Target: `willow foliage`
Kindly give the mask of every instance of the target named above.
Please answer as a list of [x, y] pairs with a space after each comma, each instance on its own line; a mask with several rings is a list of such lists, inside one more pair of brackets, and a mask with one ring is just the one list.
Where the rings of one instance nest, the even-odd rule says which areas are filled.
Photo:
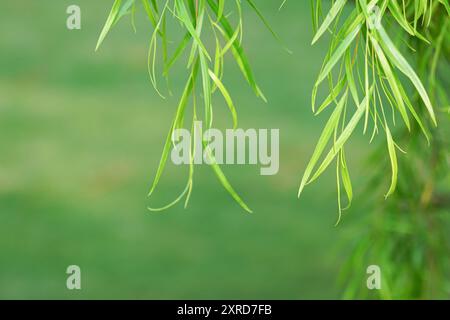
[[[372, 154], [370, 162], [374, 169], [367, 190], [371, 196], [364, 200], [367, 212], [360, 229], [361, 234], [355, 236], [355, 247], [352, 254], [345, 264], [342, 274], [342, 278], [345, 288], [344, 298], [371, 298], [375, 297], [401, 299], [448, 299], [450, 291], [450, 258], [448, 254], [450, 250], [449, 224], [450, 202], [450, 119], [449, 99], [450, 43], [449, 32], [450, 20], [445, 6], [434, 6], [433, 18], [429, 24], [421, 24], [416, 27], [430, 42], [429, 44], [413, 36], [403, 37], [405, 44], [416, 50], [411, 60], [412, 65], [423, 81], [435, 109], [439, 127], [430, 127], [430, 143], [423, 139], [420, 126], [412, 124], [410, 132], [406, 127], [394, 128], [398, 143], [406, 146], [409, 155], [398, 158], [399, 167], [397, 188], [390, 201], [383, 201], [380, 196], [383, 192], [380, 188], [383, 178], [380, 174], [388, 165], [389, 158], [384, 156], [384, 146], [377, 147]], [[361, 279], [360, 267], [375, 262], [383, 269], [383, 279], [382, 290], [371, 292], [361, 285], [365, 279]], [[418, 93], [410, 95], [412, 104], [417, 107], [418, 114], [426, 116], [428, 112]]]
[[[346, 0], [336, 0], [331, 2], [329, 10], [325, 11], [321, 0], [311, 1], [313, 26], [315, 31], [312, 43], [316, 43], [327, 33], [331, 34], [330, 46], [312, 91], [312, 110], [317, 115], [330, 108], [334, 109], [325, 127], [301, 181], [298, 196], [303, 191], [304, 187], [314, 181], [336, 160], [336, 168], [339, 214], [338, 223], [341, 218], [342, 209], [341, 200], [341, 185], [351, 205], [353, 192], [345, 155], [345, 144], [361, 122], [364, 134], [370, 134], [370, 142], [383, 130], [386, 142], [386, 152], [390, 158], [391, 176], [390, 186], [385, 194], [386, 199], [395, 192], [398, 181], [398, 152], [407, 153], [398, 144], [393, 134], [394, 128], [400, 121], [410, 132], [413, 122], [417, 124], [426, 140], [430, 143], [430, 129], [437, 126], [436, 110], [422, 81], [406, 57], [403, 48], [392, 39], [395, 34], [414, 38], [428, 46], [432, 47], [431, 39], [419, 30], [426, 30], [442, 9], [446, 11], [448, 20], [449, 8], [448, 1], [414, 0], [405, 1], [389, 0], [358, 0], [351, 4]], [[413, 103], [410, 98], [410, 86], [420, 98], [420, 102], [425, 106], [426, 113], [419, 113], [417, 103]], [[328, 95], [321, 104], [316, 103], [319, 89], [328, 84]], [[348, 13], [349, 6], [354, 8]], [[409, 51], [414, 52], [414, 48], [410, 47]], [[329, 144], [329, 151], [325, 152]]]
[[[418, 40], [424, 45], [432, 47], [438, 39], [431, 39], [427, 31], [437, 12], [445, 11], [445, 22], [450, 14], [449, 0], [337, 0], [331, 1], [311, 0], [311, 9], [314, 32], [312, 44], [323, 40], [325, 35], [330, 34], [329, 49], [324, 59], [322, 67], [312, 90], [312, 110], [317, 115], [330, 111], [330, 115], [304, 173], [298, 192], [298, 197], [307, 185], [318, 179], [332, 163], [336, 162], [336, 170], [339, 214], [338, 223], [344, 210], [341, 201], [341, 193], [345, 193], [350, 207], [353, 197], [353, 187], [346, 159], [345, 146], [360, 124], [371, 141], [381, 133], [386, 141], [385, 152], [390, 160], [391, 176], [385, 197], [391, 196], [397, 188], [399, 170], [398, 159], [405, 151], [399, 146], [394, 128], [401, 122], [409, 132], [416, 125], [428, 143], [433, 138], [430, 132], [437, 124], [436, 108], [415, 68], [411, 64], [405, 51], [415, 52], [413, 47], [404, 48], [393, 38], [404, 35]], [[213, 96], [217, 91], [228, 105], [234, 127], [237, 127], [237, 109], [232, 96], [222, 81], [224, 74], [224, 55], [230, 54], [239, 67], [243, 76], [258, 97], [265, 98], [257, 84], [242, 44], [243, 21], [241, 0], [115, 0], [97, 44], [97, 48], [101, 45], [111, 28], [125, 15], [131, 14], [133, 22], [137, 6], [144, 10], [152, 26], [152, 31], [148, 55], [148, 70], [151, 82], [159, 94], [163, 96], [158, 84], [157, 57], [162, 56], [163, 74], [167, 77], [172, 66], [187, 55], [187, 81], [165, 142], [159, 166], [149, 194], [153, 193], [158, 185], [172, 146], [172, 135], [175, 130], [184, 126], [187, 108], [192, 108], [191, 127], [195, 120], [200, 119], [211, 129], [214, 119]], [[195, 146], [191, 140], [190, 169], [187, 184], [181, 195], [171, 203], [163, 208], [151, 209], [156, 211], [168, 208], [184, 199], [187, 206], [193, 185]], [[246, 211], [252, 212], [233, 188], [210, 152], [212, 168], [221, 183], [230, 194]], [[174, 51], [169, 53], [168, 47], [169, 37], [166, 25], [170, 19], [178, 22], [184, 35]], [[248, 9], [253, 10], [272, 34], [277, 37], [252, 0], [242, 0]], [[411, 100], [411, 91], [416, 93], [426, 112], [418, 112], [417, 104]], [[323, 101], [318, 102], [318, 92], [325, 86], [328, 93]], [[204, 41], [209, 37], [213, 39], [214, 45]], [[230, 15], [236, 16], [234, 25], [230, 20]], [[199, 92], [202, 96], [200, 103], [196, 97]]]
[[[188, 71], [186, 84], [165, 142], [160, 162], [149, 195], [152, 195], [158, 185], [170, 152], [174, 130], [184, 127], [186, 109], [191, 106], [193, 116], [190, 123], [192, 128], [194, 121], [201, 120], [206, 126], [206, 130], [212, 127], [214, 118], [214, 111], [212, 97], [217, 92], [222, 96], [228, 107], [233, 123], [233, 128], [237, 127], [237, 110], [231, 95], [222, 81], [224, 74], [224, 58], [228, 53], [233, 57], [243, 76], [258, 97], [266, 100], [256, 81], [242, 44], [243, 25], [242, 8], [241, 0], [230, 1], [220, 0], [166, 0], [162, 1], [152, 0], [115, 0], [107, 20], [98, 40], [97, 50], [112, 27], [125, 15], [131, 14], [133, 21], [136, 9], [138, 5], [145, 11], [153, 29], [149, 46], [148, 59], [148, 70], [151, 81], [156, 91], [163, 97], [158, 85], [157, 66], [157, 57], [162, 56], [163, 74], [167, 77], [173, 65], [187, 55], [186, 64]], [[215, 160], [213, 154], [208, 152], [209, 161], [214, 172], [223, 186], [240, 206], [247, 211], [252, 212], [234, 189]], [[191, 141], [190, 170], [186, 187], [180, 196], [168, 205], [161, 208], [148, 208], [153, 211], [158, 211], [166, 209], [174, 205], [184, 198], [187, 206], [193, 185], [194, 164], [195, 146], [194, 141]], [[170, 37], [166, 26], [170, 19], [178, 22], [184, 35], [174, 51], [169, 54], [168, 45]], [[253, 0], [243, 1], [261, 18], [262, 22], [275, 37], [277, 37], [257, 7]], [[231, 23], [230, 12], [234, 15], [236, 23]], [[213, 47], [205, 39], [212, 38], [214, 42]], [[196, 96], [201, 92], [202, 100], [198, 102]], [[200, 111], [198, 104], [203, 105]]]

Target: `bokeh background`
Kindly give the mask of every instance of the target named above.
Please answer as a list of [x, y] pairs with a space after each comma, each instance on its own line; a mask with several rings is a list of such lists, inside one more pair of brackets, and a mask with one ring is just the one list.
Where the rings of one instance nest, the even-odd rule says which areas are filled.
[[[96, 42], [111, 5], [112, 1], [62, 0], [23, 1], [3, 1], [0, 16], [0, 298], [47, 298], [204, 299], [261, 299], [340, 298], [342, 291], [338, 278], [349, 251], [356, 245], [364, 211], [356, 206], [346, 214], [342, 223], [334, 228], [337, 215], [336, 192], [333, 169], [307, 189], [300, 200], [295, 197], [300, 179], [326, 118], [313, 116], [310, 106], [310, 93], [327, 47], [327, 40], [311, 47], [312, 31], [308, 1], [291, 1], [279, 12], [279, 1], [258, 1], [259, 6], [293, 54], [284, 52], [251, 10], [244, 10], [244, 44], [259, 84], [270, 102], [266, 104], [256, 97], [242, 78], [233, 62], [228, 59], [225, 82], [238, 108], [240, 128], [280, 128], [280, 172], [274, 176], [260, 176], [257, 166], [226, 166], [224, 170], [232, 183], [255, 213], [247, 214], [231, 199], [207, 166], [197, 167], [192, 198], [187, 210], [180, 205], [160, 214], [151, 214], [146, 206], [164, 204], [175, 197], [185, 186], [187, 169], [169, 167], [154, 198], [148, 199], [147, 193], [156, 170], [163, 145], [186, 76], [183, 63], [173, 70], [171, 88], [173, 95], [161, 100], [151, 86], [146, 69], [150, 28], [141, 11], [137, 15], [137, 34], [133, 32], [128, 18], [123, 19], [110, 34], [99, 52], [94, 52]], [[363, 166], [366, 155], [363, 138], [355, 137], [347, 149], [357, 197], [364, 197], [360, 188], [368, 175]], [[82, 272], [82, 291], [69, 291], [66, 287], [66, 267], [72, 264], [80, 265]], [[66, 8], [72, 4], [80, 5], [82, 12], [82, 29], [71, 31], [66, 28]], [[225, 106], [218, 101], [217, 116], [229, 121]]]

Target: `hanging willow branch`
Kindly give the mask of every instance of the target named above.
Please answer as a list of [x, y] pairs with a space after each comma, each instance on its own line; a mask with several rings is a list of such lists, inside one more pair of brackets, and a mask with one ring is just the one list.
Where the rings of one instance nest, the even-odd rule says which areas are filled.
[[[167, 76], [172, 66], [188, 52], [188, 56], [186, 64], [188, 70], [187, 81], [166, 140], [157, 172], [149, 193], [151, 196], [157, 187], [166, 164], [173, 142], [173, 134], [175, 130], [183, 127], [187, 108], [192, 106], [192, 126], [194, 121], [201, 120], [209, 130], [212, 126], [214, 112], [212, 98], [215, 92], [219, 91], [228, 106], [233, 122], [233, 128], [237, 127], [237, 111], [230, 94], [222, 81], [224, 70], [224, 57], [227, 53], [231, 53], [243, 76], [258, 97], [266, 100], [263, 94], [258, 86], [242, 45], [243, 19], [242, 15], [241, 0], [230, 1], [220, 0], [167, 0], [163, 1], [151, 0], [115, 0], [108, 18], [98, 40], [97, 50], [112, 27], [125, 15], [131, 14], [134, 27], [134, 16], [137, 5], [141, 4], [153, 28], [148, 55], [148, 70], [151, 82], [157, 92], [163, 97], [158, 85], [156, 68], [159, 49], [162, 57], [164, 69], [163, 74]], [[195, 150], [193, 134], [190, 146], [190, 168], [187, 184], [181, 195], [171, 203], [161, 208], [148, 208], [153, 211], [158, 211], [166, 209], [176, 204], [184, 198], [187, 206], [192, 191], [194, 170], [194, 155], [200, 150]], [[233, 188], [216, 162], [212, 153], [205, 150], [214, 172], [223, 186], [240, 206], [247, 211], [252, 212]], [[179, 23], [184, 36], [173, 53], [169, 56], [168, 47], [169, 37], [166, 26], [169, 19]], [[244, 0], [259, 17], [272, 34], [276, 36], [252, 0]], [[203, 108], [202, 112], [197, 109], [197, 92], [201, 93]], [[214, 49], [210, 49], [204, 39], [211, 35], [215, 43]], [[229, 12], [237, 15], [237, 22], [234, 27], [230, 21]]]
[[[449, 98], [450, 38], [450, 20], [444, 6], [436, 6], [429, 26], [417, 27], [433, 45], [430, 45], [414, 37], [403, 37], [405, 43], [416, 50], [416, 54], [411, 60], [415, 69], [423, 80], [435, 109], [440, 126], [431, 130], [433, 138], [429, 147], [423, 138], [419, 127], [413, 125], [409, 133], [405, 127], [396, 129], [397, 141], [408, 146], [408, 157], [398, 158], [400, 167], [397, 190], [390, 202], [382, 201], [380, 188], [381, 172], [388, 165], [383, 146], [377, 147], [369, 160], [374, 169], [369, 175], [371, 178], [365, 188], [372, 195], [364, 200], [364, 208], [370, 212], [361, 228], [361, 234], [355, 237], [355, 248], [342, 267], [341, 279], [345, 287], [344, 299], [386, 298], [397, 299], [447, 299], [449, 295], [450, 249], [449, 225], [450, 201], [450, 128]], [[383, 290], [368, 291], [361, 270], [361, 265], [369, 265], [375, 262], [383, 269]], [[413, 105], [417, 106], [419, 114], [427, 115], [427, 111], [418, 94], [414, 94], [411, 98]]]
[[[339, 213], [338, 224], [342, 215], [341, 192], [342, 185], [350, 206], [353, 196], [352, 184], [347, 166], [344, 147], [358, 125], [362, 122], [365, 134], [372, 126], [370, 142], [382, 129], [386, 139], [392, 174], [390, 186], [385, 197], [392, 195], [396, 189], [398, 172], [397, 151], [404, 152], [396, 143], [392, 134], [392, 126], [396, 125], [398, 115], [409, 131], [413, 120], [417, 123], [428, 142], [430, 141], [429, 126], [437, 126], [436, 115], [430, 99], [421, 81], [385, 28], [389, 25], [389, 30], [398, 30], [429, 44], [426, 37], [418, 32], [418, 25], [428, 27], [437, 6], [444, 6], [448, 15], [449, 11], [448, 1], [412, 0], [407, 1], [387, 0], [358, 0], [353, 4], [354, 8], [341, 22], [347, 4], [346, 0], [334, 0], [328, 12], [324, 16], [322, 0], [312, 0], [311, 5], [315, 33], [312, 43], [319, 41], [327, 32], [331, 33], [331, 43], [319, 75], [313, 89], [312, 100], [312, 111], [317, 115], [333, 107], [333, 111], [324, 129], [302, 179], [298, 193], [299, 197], [305, 186], [314, 181], [336, 160], [336, 167]], [[421, 99], [428, 113], [428, 117], [418, 113], [405, 88], [406, 80], [410, 83]], [[330, 93], [320, 105], [316, 105], [318, 90], [323, 83], [328, 83]], [[332, 148], [327, 153], [323, 153], [330, 143]], [[356, 108], [349, 106], [352, 102]]]

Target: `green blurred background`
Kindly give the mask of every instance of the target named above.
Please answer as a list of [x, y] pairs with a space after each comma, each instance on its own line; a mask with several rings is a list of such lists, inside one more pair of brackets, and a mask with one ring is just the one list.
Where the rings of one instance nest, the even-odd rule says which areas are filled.
[[[288, 55], [271, 36], [251, 10], [245, 7], [244, 44], [258, 81], [269, 101], [267, 105], [256, 97], [244, 81], [232, 61], [228, 60], [225, 82], [239, 110], [240, 128], [280, 128], [280, 170], [277, 176], [260, 176], [257, 166], [227, 166], [224, 170], [231, 182], [254, 211], [251, 215], [245, 213], [227, 194], [208, 167], [197, 167], [191, 203], [186, 210], [180, 205], [163, 213], [153, 214], [146, 209], [149, 204], [160, 205], [174, 198], [185, 187], [187, 168], [167, 168], [156, 196], [149, 200], [146, 196], [158, 164], [163, 145], [186, 75], [182, 64], [171, 74], [173, 97], [162, 100], [152, 88], [146, 70], [146, 64], [150, 27], [140, 9], [137, 16], [138, 31], [135, 35], [127, 18], [123, 19], [110, 34], [99, 52], [94, 53], [95, 44], [112, 2], [79, 0], [43, 1], [3, 1], [0, 13], [0, 298], [75, 298], [198, 299], [202, 298], [235, 299], [259, 299], [340, 298], [342, 290], [337, 279], [349, 251], [356, 242], [360, 212], [355, 209], [349, 211], [341, 225], [335, 229], [337, 209], [333, 169], [307, 190], [299, 201], [296, 196], [299, 181], [326, 117], [314, 118], [310, 106], [310, 92], [326, 51], [327, 40], [310, 47], [312, 31], [308, 1], [290, 1], [278, 12], [279, 1], [258, 1], [260, 8], [294, 54]], [[359, 147], [364, 142], [356, 138], [348, 149], [357, 196], [361, 197], [365, 173], [360, 169], [366, 155]], [[71, 264], [80, 265], [82, 273], [82, 291], [69, 291], [66, 287], [66, 267]], [[66, 27], [66, 8], [71, 4], [80, 5], [82, 12], [82, 30], [69, 31]], [[216, 117], [230, 121], [224, 107], [218, 101]]]

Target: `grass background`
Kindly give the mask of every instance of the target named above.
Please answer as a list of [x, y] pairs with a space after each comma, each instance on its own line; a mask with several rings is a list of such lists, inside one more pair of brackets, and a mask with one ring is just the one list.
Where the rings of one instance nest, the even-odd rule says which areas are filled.
[[[353, 208], [338, 228], [333, 227], [337, 217], [335, 186], [333, 169], [306, 191], [300, 201], [296, 197], [298, 184], [326, 117], [314, 118], [310, 106], [310, 92], [326, 51], [327, 40], [311, 48], [312, 33], [308, 1], [289, 1], [283, 10], [278, 12], [279, 1], [258, 1], [261, 9], [294, 54], [290, 55], [283, 51], [250, 10], [245, 10], [245, 47], [259, 83], [269, 101], [268, 105], [258, 100], [242, 79], [235, 66], [227, 66], [225, 81], [239, 110], [240, 128], [280, 128], [280, 170], [278, 175], [262, 177], [256, 166], [229, 166], [224, 169], [232, 183], [254, 211], [252, 215], [245, 214], [222, 188], [209, 167], [197, 167], [191, 203], [186, 210], [179, 206], [161, 214], [151, 214], [146, 208], [150, 203], [146, 195], [155, 172], [163, 145], [185, 77], [182, 64], [172, 74], [172, 96], [163, 101], [151, 87], [146, 70], [146, 57], [150, 31], [142, 13], [138, 15], [138, 31], [135, 35], [126, 18], [111, 32], [99, 53], [94, 53], [95, 44], [112, 1], [63, 0], [59, 1], [43, 0], [24, 3], [11, 1], [3, 3], [0, 12], [0, 242], [0, 298], [108, 298], [195, 299], [199, 298], [240, 299], [258, 299], [339, 298], [342, 290], [336, 281], [348, 251], [356, 243], [360, 212]], [[173, 198], [184, 188], [187, 171], [183, 168], [169, 168], [152, 203], [157, 206]], [[356, 138], [348, 149], [348, 157], [357, 189], [364, 181], [359, 180], [364, 174], [360, 166], [365, 156], [360, 147], [366, 141]], [[82, 29], [77, 31], [66, 30], [66, 7], [77, 3], [82, 8]], [[80, 265], [82, 272], [82, 291], [66, 290], [66, 267], [72, 264]], [[217, 117], [230, 121], [222, 102], [217, 101]], [[363, 197], [358, 189], [356, 196]]]

